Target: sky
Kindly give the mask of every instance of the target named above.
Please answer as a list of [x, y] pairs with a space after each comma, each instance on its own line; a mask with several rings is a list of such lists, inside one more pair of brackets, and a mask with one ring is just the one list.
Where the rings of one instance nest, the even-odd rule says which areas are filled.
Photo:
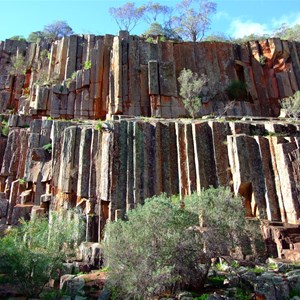
[[[65, 20], [73, 29], [75, 33], [80, 34], [86, 33], [99, 35], [110, 34], [117, 34], [119, 29], [116, 23], [109, 14], [109, 7], [118, 7], [129, 1], [117, 0], [33, 0], [28, 1], [22, 0], [0, 0], [0, 40], [4, 40], [13, 36], [20, 35], [26, 37], [33, 31], [43, 30], [44, 25], [50, 24], [57, 20]], [[300, 24], [300, 0], [214, 0], [217, 4], [217, 10], [216, 14], [212, 16], [211, 28], [206, 35], [221, 33], [237, 38], [254, 33], [255, 34], [271, 33], [283, 23], [292, 26], [296, 24]], [[146, 29], [145, 23], [141, 23], [130, 33], [135, 34], [142, 34]], [[155, 2], [170, 6], [174, 6], [176, 2], [181, 1], [156, 0]], [[139, 6], [148, 1], [136, 1], [130, 0]]]

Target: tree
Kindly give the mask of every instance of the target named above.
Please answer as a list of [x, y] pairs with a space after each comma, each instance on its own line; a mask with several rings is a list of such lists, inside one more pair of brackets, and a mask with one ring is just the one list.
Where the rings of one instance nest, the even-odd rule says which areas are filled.
[[45, 33], [42, 31], [34, 31], [36, 32], [31, 32], [28, 37], [27, 40], [29, 42], [34, 43], [38, 42], [39, 39], [44, 38], [46, 37]]
[[206, 31], [208, 30], [211, 22], [210, 17], [211, 14], [215, 13], [216, 9], [216, 3], [206, 0], [182, 0], [177, 6], [179, 16], [175, 16], [173, 19], [175, 29], [182, 38], [195, 42], [198, 40], [202, 40]]
[[118, 25], [120, 30], [125, 30], [129, 32], [134, 29], [134, 28], [141, 19], [143, 17], [145, 9], [144, 7], [135, 7], [135, 3], [130, 2], [126, 2], [123, 6], [115, 8], [113, 7], [109, 8], [109, 12], [110, 14], [115, 20]]
[[144, 13], [144, 18], [148, 24], [156, 23], [158, 22], [158, 18], [160, 15], [164, 16], [171, 13], [172, 9], [171, 7], [164, 5], [159, 4], [161, 3], [154, 3], [151, 1], [149, 1], [144, 7], [143, 5]]
[[156, 22], [155, 23], [151, 23], [150, 27], [149, 27], [145, 33], [145, 35], [159, 35], [163, 36], [165, 35], [165, 31], [161, 24], [160, 24]]
[[17, 36], [13, 36], [9, 38], [10, 40], [25, 41], [26, 41], [25, 37], [20, 35], [15, 35]]
[[55, 39], [59, 39], [65, 36], [69, 36], [74, 33], [73, 32], [72, 28], [70, 27], [66, 21], [56, 21], [48, 25], [44, 26], [44, 30], [43, 31], [46, 37], [48, 38]]
[[[251, 237], [251, 233], [248, 229], [242, 199], [233, 195], [228, 188], [210, 188], [198, 194], [194, 194], [184, 199], [185, 207], [163, 195], [146, 200], [144, 206], [140, 205], [135, 209], [128, 212], [127, 220], [120, 220], [108, 224], [105, 231], [106, 237], [104, 244], [104, 256], [106, 263], [109, 267], [107, 275], [108, 284], [116, 294], [114, 299], [148, 299], [154, 296], [159, 296], [164, 292], [174, 292], [178, 289], [199, 289], [205, 284], [211, 264], [211, 259], [225, 255], [230, 255], [232, 251], [241, 245], [241, 236]], [[247, 251], [252, 250], [249, 246]]]
[[300, 41], [300, 24], [297, 24], [292, 27], [290, 27], [286, 24], [282, 24], [279, 28], [275, 30], [274, 35], [274, 36], [278, 37], [282, 39], [294, 41]]
[[68, 212], [63, 215], [61, 214], [52, 213], [50, 217], [50, 226], [46, 218], [36, 218], [28, 222], [22, 221], [20, 226], [13, 229], [4, 237], [0, 239], [0, 274], [4, 274], [4, 278], [14, 286], [22, 293], [31, 298], [37, 298], [44, 288], [50, 279], [54, 279], [59, 276], [59, 271], [62, 267], [62, 263], [67, 259], [74, 256], [76, 243], [80, 241], [80, 237], [78, 233], [82, 229], [82, 223], [76, 214]]
[[180, 95], [183, 99], [184, 106], [193, 119], [196, 115], [200, 109], [202, 104], [201, 99], [201, 92], [204, 86], [207, 84], [208, 80], [207, 76], [203, 73], [199, 78], [198, 74], [194, 73], [188, 69], [183, 69], [180, 74], [178, 79], [180, 86]]

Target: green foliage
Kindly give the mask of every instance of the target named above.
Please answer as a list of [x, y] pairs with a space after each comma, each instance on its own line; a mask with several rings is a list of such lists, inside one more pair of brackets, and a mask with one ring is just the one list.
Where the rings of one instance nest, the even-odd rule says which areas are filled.
[[296, 297], [300, 297], [300, 291], [297, 289], [292, 289], [289, 293], [289, 298], [292, 298], [298, 296]]
[[109, 268], [107, 274], [108, 282], [115, 294], [116, 299], [141, 299], [160, 295], [164, 292], [174, 291], [178, 288], [193, 288], [198, 289], [203, 286], [206, 280], [211, 263], [211, 259], [225, 255], [230, 255], [240, 244], [239, 238], [243, 235], [248, 235], [245, 218], [245, 212], [241, 198], [233, 196], [229, 189], [223, 188], [202, 190], [200, 195], [194, 194], [184, 199], [185, 207], [184, 209], [181, 202], [167, 198], [163, 195], [146, 200], [143, 206], [139, 205], [136, 209], [129, 211], [126, 220], [109, 223], [106, 228], [106, 239], [104, 245], [105, 260]]
[[148, 37], [146, 40], [146, 42], [150, 43], [154, 43], [154, 41], [152, 37]]
[[264, 66], [266, 63], [266, 57], [262, 55], [259, 56], [259, 61], [260, 65]]
[[50, 154], [52, 151], [52, 143], [49, 143], [42, 146], [42, 147], [46, 152], [47, 150]]
[[28, 42], [35, 43], [39, 42], [42, 38], [45, 38], [45, 33], [41, 31], [34, 31], [36, 32], [31, 32], [28, 37], [27, 40]]
[[211, 295], [207, 294], [203, 294], [199, 297], [193, 298], [193, 300], [205, 300]]
[[205, 246], [206, 251], [205, 255], [209, 259], [231, 254], [236, 248], [240, 246], [240, 240], [243, 234], [249, 235], [245, 218], [245, 211], [242, 199], [233, 195], [229, 189], [221, 187], [219, 189], [211, 188], [202, 191], [200, 195], [195, 193], [184, 199], [186, 211], [198, 211], [200, 227], [205, 229], [202, 235], [202, 240]]
[[300, 114], [300, 91], [297, 91], [293, 96], [285, 98], [280, 101], [280, 103], [283, 109], [287, 110], [286, 111], [287, 116], [296, 120], [299, 118]]
[[180, 74], [178, 78], [180, 85], [180, 95], [183, 99], [184, 106], [193, 119], [196, 115], [200, 109], [202, 104], [200, 95], [203, 88], [208, 82], [207, 76], [203, 74], [198, 78], [198, 74], [194, 73], [188, 69], [183, 69]]
[[300, 41], [300, 24], [297, 24], [291, 27], [290, 28], [287, 24], [283, 24], [275, 31], [274, 35], [282, 39], [294, 41]]
[[265, 272], [266, 270], [264, 268], [260, 267], [257, 267], [249, 269], [249, 271], [254, 273], [258, 275], [259, 275]]
[[91, 69], [91, 62], [92, 61], [89, 60], [85, 61], [84, 65], [84, 69], [87, 70]]
[[49, 60], [50, 53], [47, 49], [43, 49], [40, 54], [40, 59], [43, 61], [47, 60], [48, 58]]
[[75, 80], [77, 75], [77, 72], [76, 71], [72, 73], [71, 78], [73, 80]]
[[96, 130], [101, 131], [103, 127], [103, 123], [102, 120], [98, 120], [98, 121], [95, 127]]
[[17, 55], [19, 56], [12, 56], [11, 59], [11, 64], [8, 71], [12, 75], [25, 75], [26, 73], [26, 63], [24, 57], [21, 55]]
[[27, 183], [26, 179], [22, 178], [19, 178], [18, 180], [20, 185], [25, 185]]
[[24, 36], [16, 35], [18, 36], [13, 36], [8, 39], [12, 40], [21, 41], [26, 41], [26, 40]]
[[133, 299], [144, 298], [159, 295], [165, 291], [170, 291], [179, 286], [198, 285], [203, 283], [203, 277], [206, 273], [205, 267], [200, 264], [200, 254], [202, 250], [201, 240], [198, 233], [190, 228], [198, 223], [198, 218], [197, 214], [181, 209], [179, 205], [173, 204], [170, 200], [163, 195], [146, 200], [143, 206], [139, 205], [136, 209], [128, 212], [127, 221], [120, 221], [109, 223], [106, 228], [106, 239], [104, 245], [104, 249], [105, 259], [110, 268], [107, 273], [109, 285], [117, 292], [116, 299]]
[[1, 131], [2, 135], [6, 137], [9, 135], [9, 126], [7, 121], [5, 120], [2, 121], [2, 126]]
[[69, 211], [64, 213], [64, 215], [53, 213], [50, 216], [50, 226], [46, 218], [36, 218], [28, 222], [22, 221], [20, 226], [13, 229], [4, 237], [0, 239], [0, 273], [5, 274], [7, 281], [13, 285], [28, 297], [36, 298], [42, 291], [45, 285], [51, 278], [55, 279], [58, 276], [59, 270], [62, 266], [63, 261], [74, 255], [76, 244], [79, 240], [78, 232], [82, 227], [80, 220], [75, 213]]
[[247, 100], [247, 88], [245, 83], [239, 80], [235, 80], [231, 82], [227, 88], [227, 92], [229, 99], [233, 101], [238, 101], [236, 100], [242, 101]]
[[224, 281], [226, 278], [227, 277], [222, 275], [218, 275], [216, 276], [212, 276], [208, 278], [208, 282], [213, 285], [218, 287], [222, 287], [224, 283]]
[[230, 292], [228, 296], [233, 297], [237, 300], [247, 300], [251, 299], [251, 293], [250, 291], [243, 288], [244, 289], [240, 288], [236, 288], [236, 289], [231, 292]]

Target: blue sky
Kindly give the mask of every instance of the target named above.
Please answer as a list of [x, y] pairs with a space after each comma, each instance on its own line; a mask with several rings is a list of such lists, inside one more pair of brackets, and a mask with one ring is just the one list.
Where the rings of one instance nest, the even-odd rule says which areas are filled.
[[[42, 30], [44, 26], [56, 20], [66, 20], [77, 34], [90, 33], [101, 35], [108, 33], [115, 34], [118, 32], [118, 27], [108, 12], [109, 7], [118, 7], [128, 1], [116, 0], [47, 0], [33, 0], [29, 1], [21, 0], [0, 0], [0, 41], [15, 35], [22, 35], [26, 37], [33, 31]], [[211, 30], [207, 34], [222, 32], [233, 37], [240, 37], [253, 33], [257, 34], [270, 33], [282, 23], [286, 23], [292, 26], [300, 22], [300, 0], [215, 0], [218, 6], [217, 12], [212, 18]], [[141, 34], [145, 29], [145, 25], [141, 24], [133, 30], [132, 34]], [[166, 5], [173, 6], [177, 2], [164, 0], [159, 2]], [[131, 1], [139, 5], [148, 1]]]

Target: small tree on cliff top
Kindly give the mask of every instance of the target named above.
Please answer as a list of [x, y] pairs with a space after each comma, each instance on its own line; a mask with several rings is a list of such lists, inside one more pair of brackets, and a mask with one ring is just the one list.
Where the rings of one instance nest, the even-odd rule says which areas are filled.
[[177, 5], [179, 16], [175, 16], [173, 19], [175, 29], [180, 36], [185, 39], [195, 42], [198, 40], [202, 40], [206, 31], [208, 30], [211, 22], [210, 17], [211, 14], [215, 13], [216, 9], [216, 3], [206, 0], [183, 0]]
[[72, 28], [70, 27], [66, 21], [56, 21], [52, 23], [45, 26], [43, 31], [46, 37], [49, 38], [55, 39], [59, 39], [65, 36], [69, 36], [74, 33], [73, 32]]
[[109, 8], [109, 12], [111, 15], [115, 20], [118, 25], [120, 30], [125, 30], [129, 32], [134, 28], [141, 19], [143, 17], [145, 9], [144, 7], [136, 7], [135, 4], [136, 3], [128, 2], [123, 5], [124, 6], [118, 7], [113, 7]]
[[178, 80], [180, 84], [180, 95], [183, 99], [184, 106], [193, 119], [200, 110], [202, 104], [201, 99], [201, 92], [204, 86], [207, 84], [208, 80], [207, 76], [203, 73], [199, 78], [198, 74], [194, 73], [188, 69], [183, 69], [180, 74]]

